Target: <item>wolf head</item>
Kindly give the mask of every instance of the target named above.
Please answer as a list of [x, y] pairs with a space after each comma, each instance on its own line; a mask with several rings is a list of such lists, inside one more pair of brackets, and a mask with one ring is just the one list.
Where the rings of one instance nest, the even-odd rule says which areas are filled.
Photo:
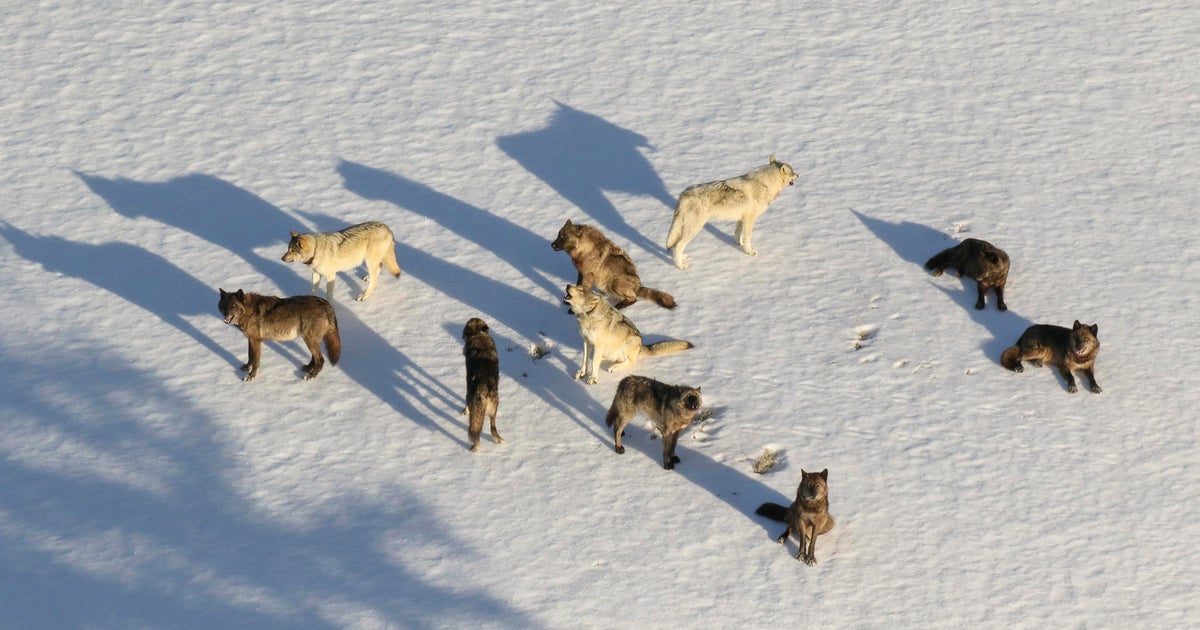
[[770, 166], [777, 168], [783, 181], [789, 186], [794, 185], [795, 182], [798, 176], [797, 175], [790, 165], [776, 160], [774, 154], [769, 157]]
[[290, 231], [290, 239], [287, 250], [281, 259], [285, 262], [291, 262], [300, 261], [306, 264], [311, 264], [315, 255], [315, 241], [310, 234], [299, 234], [294, 231]]
[[238, 326], [242, 320], [246, 309], [244, 304], [245, 296], [244, 291], [240, 289], [235, 292], [227, 292], [219, 288], [220, 294], [218, 307], [220, 312], [224, 318], [224, 323]]
[[483, 333], [487, 333], [489, 329], [488, 325], [482, 319], [473, 317], [467, 321], [462, 333], [462, 338], [465, 340], [472, 336]]
[[685, 388], [680, 403], [682, 407], [690, 412], [694, 413], [699, 411], [702, 405], [701, 388]]
[[553, 251], [562, 251], [568, 244], [571, 240], [577, 236], [581, 230], [582, 226], [575, 226], [569, 218], [558, 232], [557, 238], [551, 244]]
[[593, 310], [602, 298], [590, 289], [590, 288], [578, 285], [566, 285], [566, 294], [564, 297], [564, 303], [569, 305], [572, 313], [577, 314], [585, 314]]
[[828, 469], [825, 469], [818, 473], [814, 472], [813, 473], [807, 472], [802, 469], [802, 478], [797, 490], [797, 500], [804, 502], [811, 502], [823, 500], [827, 495], [828, 488], [827, 483]]
[[1075, 319], [1068, 341], [1068, 346], [1073, 359], [1083, 359], [1093, 354], [1098, 350], [1100, 343], [1097, 336], [1098, 332], [1098, 324], [1086, 325]]

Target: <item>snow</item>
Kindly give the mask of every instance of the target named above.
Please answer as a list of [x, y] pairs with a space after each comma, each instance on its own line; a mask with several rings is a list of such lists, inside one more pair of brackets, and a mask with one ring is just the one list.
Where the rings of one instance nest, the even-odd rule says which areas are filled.
[[[0, 604], [7, 627], [44, 628], [833, 627], [1192, 627], [1200, 623], [1200, 479], [1194, 367], [1200, 190], [1200, 58], [1194, 32], [1200, 9], [1186, 2], [877, 2], [819, 3], [327, 2], [84, 3], [11, 1], [0, 19], [0, 121], [0, 274], [9, 279], [0, 344], [8, 368], [0, 377]], [[560, 298], [575, 269], [548, 244], [566, 218], [596, 225], [633, 255], [644, 281], [677, 297], [674, 312], [641, 302], [626, 311], [648, 337], [693, 340], [695, 350], [640, 362], [635, 373], [701, 387], [713, 416], [681, 437], [676, 471], [665, 471], [644, 417], [633, 421], [620, 457], [603, 422], [619, 374], [588, 387], [574, 380], [582, 341]], [[268, 343], [256, 382], [239, 381], [246, 341], [217, 317], [217, 287], [291, 296], [309, 291], [308, 269], [280, 262], [289, 231], [328, 230], [379, 219], [396, 231], [401, 280], [385, 277], [369, 302], [353, 301], [363, 282], [342, 273], [335, 298], [344, 349], [342, 361], [304, 383], [300, 342]], [[757, 223], [754, 258], [735, 247], [730, 223], [711, 225], [689, 247], [692, 269], [675, 270], [663, 245], [675, 197], [688, 185], [747, 172], [773, 153], [801, 175]], [[997, 357], [1030, 323], [1072, 324], [1099, 324], [1101, 394], [1069, 393], [1054, 370], [1004, 371]], [[501, 353], [500, 431], [507, 443], [467, 452], [460, 328], [473, 315], [488, 320]], [[762, 501], [790, 502], [802, 470], [828, 469], [835, 529], [818, 540], [815, 568], [773, 542], [783, 526], [753, 515]], [[973, 310], [975, 283], [923, 272], [925, 258], [966, 236], [990, 240], [1012, 256], [1007, 313]], [[779, 463], [763, 476], [750, 471], [765, 446], [779, 451]]]

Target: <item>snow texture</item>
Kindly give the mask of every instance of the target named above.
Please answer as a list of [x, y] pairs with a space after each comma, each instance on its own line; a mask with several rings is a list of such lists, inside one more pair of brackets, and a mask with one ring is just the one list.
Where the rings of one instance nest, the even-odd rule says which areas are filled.
[[[8, 281], [0, 340], [0, 611], [11, 628], [336, 628], [1195, 627], [1200, 621], [1200, 480], [1195, 383], [1200, 189], [1200, 5], [1159, 0], [1079, 2], [614, 3], [354, 1], [95, 3], [8, 1], [0, 19], [0, 272]], [[603, 419], [619, 374], [588, 387], [574, 380], [582, 343], [561, 296], [575, 269], [548, 244], [566, 218], [596, 225], [632, 255], [646, 284], [676, 296], [674, 312], [643, 302], [626, 310], [649, 339], [687, 338], [696, 349], [638, 363], [637, 374], [702, 387], [711, 416], [682, 435], [676, 471], [664, 471], [645, 417], [633, 421], [620, 456]], [[217, 314], [217, 287], [289, 296], [309, 291], [308, 269], [281, 261], [289, 231], [334, 230], [371, 219], [393, 228], [403, 277], [384, 276], [370, 301], [355, 303], [361, 272], [341, 274], [335, 299], [343, 340], [342, 361], [306, 383], [297, 368], [309, 358], [298, 341], [266, 344], [257, 381], [241, 383], [246, 341]], [[675, 270], [663, 245], [676, 197], [688, 185], [743, 174], [775, 154], [801, 175], [758, 221], [752, 258], [735, 246], [732, 223], [710, 224], [690, 246], [691, 270]], [[1099, 324], [1098, 393], [1069, 394], [1055, 369], [1003, 370], [998, 357], [1031, 323], [1069, 324]], [[461, 328], [474, 315], [489, 322], [501, 354], [500, 430], [507, 443], [467, 452]], [[815, 568], [794, 560], [796, 542], [774, 543], [783, 526], [753, 514], [762, 501], [790, 502], [802, 470], [828, 470], [835, 529], [818, 540]], [[967, 235], [991, 241], [1012, 256], [1007, 313], [974, 310], [974, 281], [926, 274], [923, 260]], [[750, 470], [765, 446], [780, 453], [765, 476]]]

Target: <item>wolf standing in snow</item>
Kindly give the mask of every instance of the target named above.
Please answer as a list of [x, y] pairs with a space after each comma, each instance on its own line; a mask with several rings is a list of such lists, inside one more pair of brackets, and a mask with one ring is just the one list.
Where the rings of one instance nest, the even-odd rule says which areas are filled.
[[301, 261], [312, 269], [312, 293], [317, 293], [322, 275], [326, 280], [326, 298], [331, 301], [336, 273], [352, 269], [365, 261], [368, 275], [362, 279], [368, 281], [367, 288], [355, 299], [362, 301], [368, 299], [374, 291], [378, 275], [384, 264], [393, 276], [400, 277], [401, 270], [396, 259], [394, 237], [390, 228], [381, 222], [371, 221], [351, 226], [337, 232], [298, 233], [292, 230], [287, 250], [281, 259], [285, 262]]
[[494, 342], [489, 333], [489, 327], [482, 319], [472, 317], [466, 322], [462, 334], [464, 342], [463, 353], [465, 358], [467, 391], [466, 400], [466, 411], [469, 415], [469, 424], [468, 431], [471, 444], [470, 451], [477, 451], [485, 416], [490, 417], [490, 429], [493, 440], [497, 445], [505, 442], [497, 432], [496, 417], [499, 398], [498, 393], [499, 374], [498, 355]]
[[1001, 360], [1003, 367], [1016, 372], [1023, 372], [1022, 361], [1028, 360], [1038, 367], [1046, 363], [1056, 366], [1067, 383], [1069, 392], [1077, 393], [1077, 386], [1072, 370], [1081, 370], [1087, 378], [1092, 392], [1097, 394], [1102, 391], [1096, 380], [1093, 368], [1100, 347], [1097, 324], [1085, 325], [1075, 320], [1072, 328], [1038, 323], [1027, 328], [1015, 344], [1002, 353]]
[[331, 363], [336, 365], [340, 357], [341, 346], [335, 311], [327, 300], [314, 296], [278, 297], [247, 293], [240, 289], [230, 293], [221, 289], [218, 307], [226, 323], [238, 327], [248, 340], [249, 354], [248, 362], [241, 366], [241, 370], [247, 372], [242, 381], [251, 381], [257, 376], [263, 340], [284, 341], [300, 336], [312, 355], [311, 361], [302, 368], [305, 380], [311, 380], [319, 374], [325, 362], [319, 346], [323, 341]]
[[799, 546], [796, 558], [811, 566], [816, 564], [815, 549], [816, 536], [829, 532], [836, 524], [828, 509], [828, 468], [818, 473], [812, 473], [801, 470], [802, 478], [797, 489], [796, 498], [790, 507], [771, 502], [760, 504], [755, 513], [787, 524], [787, 528], [777, 539], [777, 543], [784, 544], [791, 534], [797, 537]]
[[684, 249], [710, 219], [737, 221], [736, 236], [739, 244], [748, 255], [759, 253], [750, 244], [756, 220], [778, 196], [784, 188], [794, 184], [797, 176], [791, 166], [776, 160], [772, 155], [767, 164], [738, 177], [690, 186], [682, 192], [676, 206], [666, 244], [667, 248], [673, 250], [675, 266], [682, 270], [689, 267]]
[[577, 285], [588, 287], [594, 286], [606, 294], [619, 298], [616, 308], [621, 309], [631, 305], [639, 298], [650, 299], [660, 306], [670, 309], [676, 306], [674, 298], [665, 292], [643, 286], [634, 263], [627, 253], [596, 228], [585, 224], [574, 224], [568, 218], [550, 247], [556, 251], [567, 251], [578, 272]]
[[940, 276], [945, 268], [955, 268], [957, 278], [965, 275], [977, 281], [977, 301], [974, 308], [981, 310], [985, 308], [985, 296], [988, 290], [994, 288], [997, 297], [996, 304], [999, 311], [1006, 311], [1007, 307], [1004, 298], [1004, 293], [1009, 267], [1009, 257], [1004, 251], [985, 241], [968, 237], [953, 247], [943, 250], [929, 259], [925, 265], [925, 269], [931, 272], [934, 277]]
[[609, 372], [633, 367], [641, 355], [654, 356], [676, 353], [693, 347], [689, 341], [669, 340], [644, 346], [641, 334], [631, 321], [600, 296], [587, 287], [567, 284], [565, 301], [576, 316], [584, 344], [580, 370], [576, 373], [575, 378], [583, 378], [586, 384], [594, 384], [598, 382], [597, 374], [602, 360], [609, 359], [616, 362], [607, 368]]
[[626, 377], [620, 381], [612, 403], [606, 417], [606, 424], [613, 429], [616, 453], [622, 454], [626, 451], [621, 441], [625, 427], [640, 410], [650, 417], [663, 440], [663, 468], [671, 471], [680, 460], [675, 451], [679, 435], [693, 420], [701, 408], [701, 389], [683, 385], [671, 385], [649, 378], [635, 375]]

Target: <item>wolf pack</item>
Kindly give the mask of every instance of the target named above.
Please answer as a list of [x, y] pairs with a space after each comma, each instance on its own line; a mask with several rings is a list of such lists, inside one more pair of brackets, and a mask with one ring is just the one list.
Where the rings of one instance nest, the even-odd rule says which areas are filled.
[[[342, 351], [333, 297], [335, 274], [366, 265], [365, 288], [356, 300], [370, 299], [383, 269], [400, 278], [393, 233], [383, 222], [369, 221], [334, 232], [291, 233], [282, 262], [301, 262], [312, 270], [311, 294], [317, 294], [324, 278], [325, 298], [312, 295], [281, 297], [220, 289], [218, 308], [226, 323], [237, 327], [248, 341], [248, 360], [241, 368], [246, 382], [258, 376], [263, 340], [286, 341], [301, 337], [312, 357], [301, 369], [305, 380], [316, 378], [327, 360], [336, 366]], [[632, 257], [595, 227], [566, 220], [549, 246], [568, 255], [577, 271], [576, 283], [565, 286], [564, 302], [577, 322], [583, 345], [577, 379], [588, 385], [597, 383], [603, 363], [609, 373], [633, 369], [642, 358], [671, 355], [694, 347], [690, 341], [672, 339], [648, 344], [623, 310], [643, 299], [670, 310], [677, 306], [673, 295], [642, 284]], [[678, 198], [665, 244], [679, 270], [690, 268], [685, 249], [710, 220], [735, 221], [735, 239], [746, 255], [758, 255], [751, 242], [756, 221], [782, 192], [798, 180], [793, 167], [770, 156], [768, 163], [739, 176], [690, 186]], [[647, 416], [662, 439], [662, 468], [672, 471], [681, 460], [675, 451], [679, 437], [702, 411], [701, 388], [631, 374], [620, 381], [604, 422], [612, 429], [615, 453], [624, 454], [624, 430], [639, 412]], [[1040, 367], [1048, 363], [1058, 369], [1071, 393], [1078, 391], [1074, 371], [1082, 372], [1092, 393], [1101, 393], [1093, 368], [1099, 349], [1098, 326], [1075, 320], [1071, 328], [1050, 324], [1033, 324], [999, 357], [1002, 367], [1021, 373], [1025, 362]], [[464, 414], [468, 416], [469, 450], [477, 452], [485, 418], [495, 444], [504, 443], [497, 429], [500, 372], [498, 354], [486, 321], [474, 316], [465, 323], [462, 334], [466, 374]], [[782, 544], [794, 535], [799, 548], [794, 557], [810, 565], [816, 564], [815, 539], [835, 527], [828, 506], [828, 469], [813, 473], [804, 470], [792, 504], [762, 503], [755, 513], [787, 525], [776, 541]], [[1007, 311], [1004, 294], [1010, 263], [1006, 252], [986, 241], [968, 238], [930, 257], [924, 267], [936, 278], [948, 269], [977, 281], [976, 309], [985, 309], [987, 292], [993, 291], [997, 310]]]

